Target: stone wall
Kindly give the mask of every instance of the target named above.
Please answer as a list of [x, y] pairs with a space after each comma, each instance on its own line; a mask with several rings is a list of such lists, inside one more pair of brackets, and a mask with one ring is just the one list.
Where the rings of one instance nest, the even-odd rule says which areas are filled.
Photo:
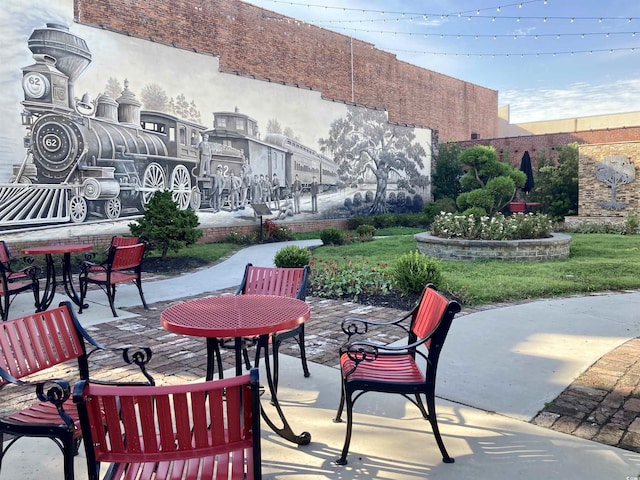
[[640, 142], [622, 142], [620, 143], [606, 143], [583, 145], [579, 145], [579, 184], [578, 217], [625, 219], [630, 212], [640, 212], [640, 179], [637, 174], [640, 167]]
[[121, 33], [219, 57], [221, 71], [320, 91], [326, 99], [387, 110], [390, 122], [439, 130], [441, 140], [465, 140], [477, 132], [483, 139], [498, 135], [498, 92], [397, 60], [396, 55], [377, 49], [374, 45], [236, 0], [210, 0], [203, 2], [188, 0], [74, 0], [75, 21]]
[[414, 236], [417, 242], [417, 247], [420, 252], [428, 256], [446, 260], [469, 261], [480, 259], [496, 259], [518, 261], [544, 261], [569, 258], [571, 237], [563, 234], [553, 234], [551, 238], [502, 241], [482, 240], [448, 239], [436, 237], [426, 233], [419, 233]]

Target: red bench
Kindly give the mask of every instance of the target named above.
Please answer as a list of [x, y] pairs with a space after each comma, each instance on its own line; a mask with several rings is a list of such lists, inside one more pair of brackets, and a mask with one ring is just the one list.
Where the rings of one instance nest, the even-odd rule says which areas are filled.
[[[74, 456], [77, 452], [82, 437], [77, 409], [70, 399], [71, 391], [69, 381], [54, 378], [53, 368], [74, 359], [77, 363], [77, 372], [74, 379], [89, 379], [89, 367], [88, 358], [96, 351], [110, 350], [120, 352], [126, 364], [136, 364], [141, 370], [147, 381], [136, 384], [153, 384], [153, 379], [146, 371], [146, 365], [151, 357], [151, 350], [144, 347], [109, 349], [94, 340], [81, 326], [69, 302], [63, 302], [59, 307], [0, 323], [0, 386], [7, 400], [16, 396], [6, 395], [5, 388], [12, 385], [16, 394], [19, 387], [35, 387], [37, 400], [26, 401], [12, 413], [0, 417], [0, 444], [4, 439], [4, 433], [12, 436], [3, 446], [0, 458], [0, 465], [8, 449], [22, 437], [49, 437], [62, 449], [64, 457], [64, 480], [74, 480]], [[87, 343], [92, 349], [87, 353]], [[36, 379], [30, 376], [38, 374]], [[6, 405], [7, 409], [15, 405]]]

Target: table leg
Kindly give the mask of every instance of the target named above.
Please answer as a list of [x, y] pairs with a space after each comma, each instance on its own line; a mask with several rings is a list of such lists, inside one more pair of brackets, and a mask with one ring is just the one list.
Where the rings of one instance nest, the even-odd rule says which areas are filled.
[[54, 299], [56, 287], [56, 278], [55, 263], [51, 254], [46, 254], [45, 258], [46, 268], [46, 281], [44, 290], [42, 292], [42, 297], [38, 307], [38, 311], [44, 311], [48, 309]]
[[219, 379], [223, 379], [222, 361], [220, 352], [219, 347], [219, 340], [216, 338], [206, 338], [207, 348], [207, 356], [206, 377], [207, 382], [213, 379], [214, 373], [217, 365]]
[[64, 286], [65, 291], [67, 295], [76, 305], [81, 306], [84, 310], [90, 306], [87, 304], [82, 304], [80, 299], [76, 292], [73, 282], [71, 264], [71, 253], [64, 253], [63, 257], [62, 266], [62, 278]]
[[[268, 335], [261, 335], [258, 341], [259, 343], [258, 348], [264, 349], [264, 356], [266, 375], [272, 403], [275, 408], [282, 423], [283, 427], [277, 427], [267, 415], [264, 409], [261, 409], [263, 419], [276, 434], [293, 443], [300, 445], [306, 445], [310, 443], [311, 439], [311, 434], [305, 431], [298, 435], [294, 433], [286, 419], [279, 403], [273, 377], [271, 370]], [[236, 350], [236, 360], [238, 363], [238, 350]], [[240, 361], [240, 371], [241, 369], [241, 359]]]

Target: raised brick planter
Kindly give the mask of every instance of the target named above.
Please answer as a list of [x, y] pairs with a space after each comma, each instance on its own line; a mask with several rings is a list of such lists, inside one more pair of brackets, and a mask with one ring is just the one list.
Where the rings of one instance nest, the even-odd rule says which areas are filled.
[[564, 234], [554, 233], [550, 238], [503, 241], [455, 239], [448, 239], [432, 236], [427, 232], [414, 235], [419, 251], [428, 256], [448, 260], [458, 260], [467, 261], [479, 259], [496, 259], [520, 261], [542, 261], [562, 259], [569, 257], [571, 237]]

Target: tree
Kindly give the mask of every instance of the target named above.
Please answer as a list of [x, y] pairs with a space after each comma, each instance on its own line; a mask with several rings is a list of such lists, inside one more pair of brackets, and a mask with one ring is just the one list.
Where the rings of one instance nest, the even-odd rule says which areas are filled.
[[476, 207], [482, 209], [491, 216], [503, 209], [513, 199], [517, 187], [522, 187], [526, 181], [526, 174], [506, 163], [498, 161], [495, 149], [491, 147], [478, 145], [466, 149], [460, 154], [459, 158], [466, 172], [460, 181], [462, 187], [466, 190], [457, 197], [456, 202], [461, 211]]
[[440, 145], [437, 153], [433, 155], [432, 188], [432, 193], [435, 201], [446, 198], [456, 199], [459, 194], [462, 193], [462, 186], [460, 180], [464, 174], [462, 164], [459, 159], [459, 156], [463, 150], [459, 144], [455, 143], [446, 143]]
[[597, 179], [606, 184], [611, 188], [611, 199], [600, 203], [604, 208], [612, 210], [619, 210], [626, 207], [628, 203], [617, 201], [616, 196], [617, 188], [631, 182], [635, 179], [635, 167], [633, 161], [628, 157], [624, 155], [610, 155], [597, 164], [595, 170]]
[[195, 211], [191, 209], [180, 210], [178, 205], [172, 198], [172, 192], [168, 190], [162, 191], [158, 190], [152, 196], [147, 204], [144, 217], [128, 225], [133, 236], [138, 236], [147, 241], [151, 249], [160, 250], [162, 258], [166, 257], [169, 250], [176, 252], [185, 247], [194, 244], [202, 235], [202, 231], [198, 229], [199, 221]]
[[119, 81], [114, 77], [110, 77], [107, 82], [104, 93], [108, 95], [114, 99], [118, 98], [122, 93], [123, 89]]
[[266, 128], [267, 133], [282, 134], [282, 128], [279, 122], [276, 118], [272, 118], [268, 120]]
[[565, 216], [578, 214], [578, 168], [579, 160], [578, 145], [575, 143], [567, 145], [562, 145], [555, 147], [558, 154], [558, 165], [548, 165], [543, 161], [539, 161], [536, 176], [536, 186], [530, 194], [530, 200], [541, 203], [540, 211], [547, 214], [554, 220], [562, 220]]
[[143, 109], [150, 110], [165, 112], [168, 110], [168, 98], [165, 90], [156, 83], [149, 83], [143, 87], [141, 94], [141, 98], [143, 105]]
[[184, 94], [181, 94], [176, 97], [175, 104], [175, 115], [181, 118], [185, 119], [189, 117], [189, 104]]
[[[372, 214], [387, 212], [386, 195], [389, 175], [392, 170], [398, 173], [411, 171], [408, 166], [412, 163], [423, 169], [423, 158], [427, 155], [420, 143], [414, 142], [415, 134], [412, 128], [389, 124], [385, 112], [349, 106], [346, 117], [334, 121], [331, 125], [328, 138], [319, 140], [321, 151], [333, 152], [334, 160], [339, 166], [339, 173], [353, 183], [364, 176], [367, 170], [371, 171], [376, 179], [376, 190], [373, 203], [369, 211]], [[413, 171], [418, 172], [417, 167]]]

